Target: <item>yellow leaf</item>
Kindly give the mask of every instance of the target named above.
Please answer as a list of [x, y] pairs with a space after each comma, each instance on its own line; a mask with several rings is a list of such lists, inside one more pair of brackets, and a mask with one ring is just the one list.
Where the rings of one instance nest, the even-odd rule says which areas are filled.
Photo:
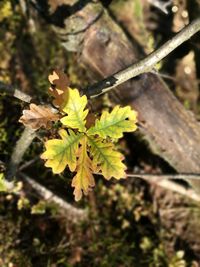
[[76, 172], [77, 172], [72, 181], [72, 187], [75, 187], [74, 192], [76, 202], [80, 200], [82, 196], [82, 192], [86, 195], [87, 195], [90, 188], [96, 185], [95, 184], [94, 178], [92, 172], [92, 162], [88, 155], [87, 150], [87, 140], [86, 135], [81, 141], [81, 146], [78, 153], [78, 159]]
[[41, 155], [41, 158], [47, 160], [45, 164], [46, 167], [51, 167], [54, 174], [55, 173], [61, 173], [66, 167], [68, 165], [70, 170], [73, 171], [76, 169], [76, 154], [78, 150], [78, 146], [83, 134], [79, 133], [75, 134], [72, 130], [69, 130], [69, 134], [63, 129], [62, 129], [58, 132], [62, 139], [56, 139], [48, 140], [45, 144], [46, 151]]
[[110, 113], [104, 110], [100, 118], [101, 119], [97, 119], [94, 126], [90, 128], [87, 132], [88, 135], [96, 135], [96, 134], [103, 138], [109, 137], [114, 138], [120, 138], [123, 136], [123, 132], [131, 132], [136, 130], [137, 128], [136, 124], [137, 120], [137, 112], [133, 110], [131, 110], [130, 106], [124, 107], [115, 106], [115, 107]]
[[69, 98], [66, 104], [63, 108], [63, 111], [68, 114], [60, 120], [66, 126], [70, 128], [78, 129], [80, 132], [84, 132], [86, 129], [85, 125], [86, 121], [85, 119], [88, 113], [88, 109], [85, 110], [87, 103], [87, 98], [84, 94], [84, 96], [80, 96], [79, 91], [76, 89], [69, 89]]
[[125, 174], [126, 167], [122, 162], [123, 158], [124, 158], [122, 154], [114, 149], [114, 147], [113, 143], [109, 143], [103, 142], [102, 138], [98, 138], [88, 137], [90, 148], [90, 152], [93, 158], [92, 165], [93, 163], [93, 170], [100, 170], [102, 174], [105, 178], [109, 180], [112, 176], [113, 177], [117, 179], [124, 178], [126, 177], [126, 172]]

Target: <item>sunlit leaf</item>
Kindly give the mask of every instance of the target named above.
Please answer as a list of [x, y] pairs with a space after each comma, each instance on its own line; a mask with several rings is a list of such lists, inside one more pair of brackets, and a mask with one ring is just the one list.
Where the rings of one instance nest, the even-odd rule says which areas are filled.
[[123, 132], [131, 132], [136, 130], [137, 128], [136, 123], [137, 119], [137, 115], [136, 111], [132, 110], [131, 110], [130, 106], [124, 107], [115, 106], [115, 107], [110, 113], [104, 110], [100, 118], [96, 120], [95, 125], [88, 130], [87, 134], [91, 135], [95, 135], [96, 134], [103, 138], [109, 137], [114, 138], [120, 138], [123, 136]]
[[114, 147], [113, 143], [103, 142], [102, 138], [98, 138], [88, 137], [88, 139], [90, 147], [90, 152], [93, 158], [92, 165], [93, 163], [93, 169], [95, 170], [99, 170], [106, 179], [111, 179], [109, 178], [113, 177], [117, 179], [124, 178], [126, 177], [126, 172], [125, 174], [126, 167], [122, 162], [123, 158], [124, 158], [122, 154], [114, 149]]
[[87, 98], [85, 95], [81, 96], [78, 90], [69, 88], [67, 78], [61, 73], [55, 71], [48, 77], [52, 85], [50, 92], [54, 97], [54, 105], [59, 106], [60, 114], [63, 116], [60, 120], [67, 130], [62, 129], [59, 132], [61, 139], [48, 140], [45, 144], [46, 151], [40, 157], [46, 160], [45, 166], [50, 167], [54, 173], [61, 173], [68, 166], [71, 171], [75, 171], [75, 175], [72, 181], [72, 187], [74, 187], [74, 195], [76, 201], [80, 200], [83, 194], [87, 195], [90, 190], [94, 187], [95, 183], [93, 173], [101, 173], [107, 180], [114, 178], [118, 179], [126, 177], [126, 167], [123, 162], [124, 156], [116, 149], [112, 139], [117, 139], [122, 137], [124, 132], [131, 132], [136, 130], [137, 112], [131, 109], [129, 106], [125, 107], [116, 106], [111, 112], [103, 111], [100, 119], [96, 119], [95, 114], [88, 114], [87, 103]]
[[79, 91], [76, 89], [69, 89], [69, 98], [66, 104], [63, 108], [63, 111], [68, 114], [60, 120], [66, 126], [70, 128], [78, 129], [80, 132], [84, 132], [86, 129], [85, 125], [86, 121], [85, 119], [88, 113], [88, 109], [85, 109], [87, 104], [87, 98], [84, 94], [84, 96], [80, 96]]
[[87, 195], [90, 188], [94, 186], [95, 184], [94, 178], [92, 172], [92, 162], [88, 155], [87, 148], [87, 140], [86, 135], [81, 141], [81, 146], [79, 149], [78, 155], [78, 159], [76, 171], [77, 172], [72, 181], [72, 187], [75, 187], [74, 192], [76, 202], [80, 200], [82, 196], [82, 192]]
[[78, 146], [81, 139], [83, 135], [82, 133], [78, 133], [76, 134], [71, 130], [69, 130], [69, 134], [63, 129], [62, 129], [58, 132], [62, 139], [56, 139], [48, 140], [45, 144], [46, 151], [41, 155], [41, 158], [47, 160], [45, 164], [46, 167], [51, 167], [54, 174], [55, 173], [61, 173], [65, 169], [67, 165], [71, 171], [75, 171], [77, 163], [76, 162], [76, 155], [78, 150]]

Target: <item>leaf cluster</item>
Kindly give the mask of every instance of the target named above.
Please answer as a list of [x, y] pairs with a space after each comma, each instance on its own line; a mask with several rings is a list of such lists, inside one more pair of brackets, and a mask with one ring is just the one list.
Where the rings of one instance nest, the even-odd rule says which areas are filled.
[[[118, 179], [126, 177], [126, 167], [123, 161], [124, 157], [116, 148], [113, 142], [122, 137], [124, 132], [131, 132], [136, 130], [137, 113], [128, 106], [125, 107], [115, 106], [112, 112], [104, 111], [100, 117], [96, 119], [94, 123], [91, 127], [87, 128], [87, 123], [89, 111], [87, 107], [87, 98], [85, 95], [81, 96], [78, 90], [69, 88], [67, 83], [68, 81], [63, 74], [61, 76], [59, 72], [56, 72], [48, 78], [53, 86], [48, 90], [54, 98], [53, 104], [60, 109], [61, 116], [60, 120], [62, 127], [58, 133], [60, 138], [56, 139], [52, 139], [45, 142], [45, 151], [40, 157], [46, 161], [44, 166], [52, 168], [53, 173], [58, 174], [64, 171], [67, 166], [71, 171], [76, 173], [72, 181], [72, 187], [74, 187], [74, 193], [76, 201], [80, 200], [83, 194], [87, 195], [95, 183], [93, 173], [101, 173], [108, 181], [112, 177]], [[45, 110], [42, 114], [46, 112], [47, 116], [44, 116], [45, 123], [38, 125], [42, 126], [47, 125], [48, 120], [58, 120], [58, 117], [55, 118], [55, 114], [50, 115], [49, 111]], [[19, 120], [24, 123], [24, 117]], [[41, 116], [31, 116], [37, 117], [41, 120]], [[26, 111], [24, 115], [30, 114]]]

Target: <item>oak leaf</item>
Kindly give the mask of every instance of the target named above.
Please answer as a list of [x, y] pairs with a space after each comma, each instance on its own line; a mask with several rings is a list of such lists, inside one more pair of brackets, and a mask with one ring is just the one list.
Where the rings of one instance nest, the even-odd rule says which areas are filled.
[[40, 105], [32, 104], [30, 104], [30, 110], [23, 110], [23, 116], [20, 117], [19, 122], [23, 123], [24, 125], [36, 130], [42, 127], [48, 128], [50, 125], [52, 121], [56, 121], [59, 119], [59, 115], [52, 112], [52, 110], [48, 107]]
[[49, 81], [52, 85], [49, 89], [49, 91], [50, 95], [54, 97], [54, 98], [53, 102], [54, 106], [58, 107], [61, 109], [64, 102], [67, 102], [68, 98], [68, 92], [69, 80], [66, 74], [63, 72], [59, 70], [54, 70], [52, 74], [48, 76], [49, 80]]
[[109, 137], [114, 138], [120, 138], [123, 136], [123, 132], [132, 132], [136, 130], [137, 128], [136, 124], [137, 120], [137, 112], [133, 110], [131, 110], [130, 106], [125, 107], [115, 106], [113, 110], [110, 113], [104, 110], [100, 118], [95, 121], [95, 125], [88, 130], [87, 134], [90, 135], [94, 135], [96, 134], [103, 138]]
[[79, 148], [77, 165], [76, 172], [77, 172], [72, 181], [72, 187], [75, 187], [74, 192], [76, 202], [77, 201], [78, 201], [82, 198], [82, 194], [83, 192], [86, 196], [87, 195], [91, 187], [94, 187], [95, 185], [94, 176], [93, 178], [92, 160], [89, 158], [87, 150], [87, 138], [86, 136], [82, 138], [81, 143], [81, 147]]
[[53, 173], [57, 174], [63, 172], [67, 165], [72, 172], [75, 171], [77, 163], [76, 156], [76, 155], [78, 151], [78, 146], [80, 141], [84, 134], [80, 133], [75, 134], [72, 130], [67, 131], [63, 129], [62, 129], [58, 132], [62, 139], [56, 139], [48, 140], [45, 144], [46, 151], [41, 155], [41, 158], [47, 160], [45, 164], [46, 167], [51, 167], [53, 172]]
[[81, 96], [80, 95], [78, 90], [76, 89], [69, 89], [69, 96], [68, 100], [62, 109], [68, 115], [61, 119], [62, 124], [70, 128], [77, 129], [81, 132], [84, 132], [86, 129], [85, 125], [86, 123], [86, 117], [88, 113], [88, 109], [85, 109], [87, 104], [87, 98], [85, 95]]
[[119, 152], [115, 150], [113, 143], [109, 142], [106, 142], [100, 138], [90, 137], [89, 136], [88, 139], [90, 147], [90, 154], [92, 155], [93, 159], [92, 163], [93, 169], [94, 170], [99, 170], [105, 178], [109, 180], [112, 176], [113, 177], [117, 179], [124, 178], [126, 178], [126, 172], [125, 174], [126, 167], [122, 162], [123, 158], [124, 158], [122, 154]]

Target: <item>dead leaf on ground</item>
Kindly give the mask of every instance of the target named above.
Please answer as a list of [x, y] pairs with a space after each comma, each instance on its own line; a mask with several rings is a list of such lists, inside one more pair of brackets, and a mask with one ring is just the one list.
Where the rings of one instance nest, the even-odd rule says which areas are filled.
[[55, 98], [53, 102], [53, 104], [57, 107], [61, 107], [64, 101], [66, 102], [66, 100], [68, 97], [68, 92], [69, 80], [66, 74], [63, 72], [59, 70], [54, 70], [52, 74], [48, 76], [49, 81], [52, 85], [49, 89], [49, 94]]
[[52, 112], [52, 110], [48, 107], [40, 105], [30, 104], [30, 110], [23, 110], [23, 115], [19, 120], [19, 122], [23, 123], [24, 125], [36, 130], [42, 127], [48, 128], [50, 125], [52, 121], [56, 121], [59, 119], [59, 115]]

